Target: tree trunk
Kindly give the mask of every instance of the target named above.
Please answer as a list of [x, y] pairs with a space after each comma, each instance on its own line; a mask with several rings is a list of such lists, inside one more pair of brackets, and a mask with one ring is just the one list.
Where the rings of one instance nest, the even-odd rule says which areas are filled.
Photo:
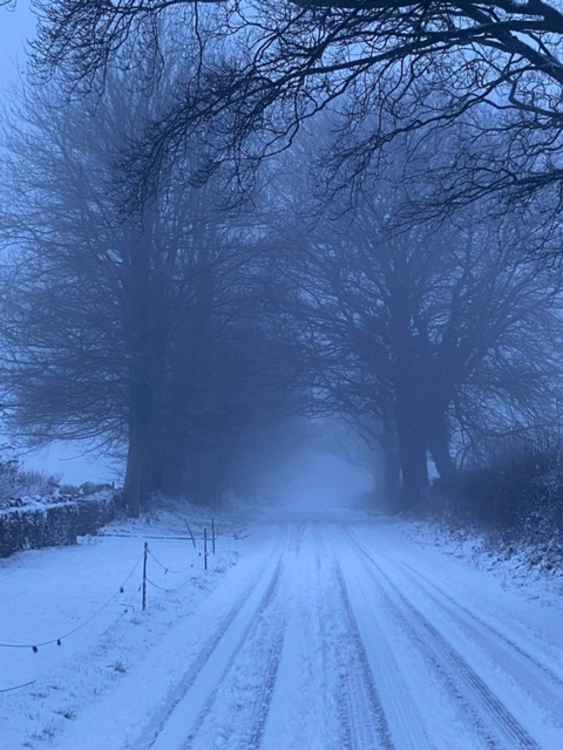
[[124, 489], [124, 496], [125, 504], [130, 515], [137, 518], [142, 512], [145, 502], [146, 483], [145, 481], [146, 461], [147, 457], [146, 452], [146, 438], [141, 427], [134, 418], [130, 420], [129, 442], [126, 475]]
[[166, 425], [161, 424], [161, 415], [160, 411], [158, 415], [154, 414], [151, 423], [150, 433], [148, 436], [150, 443], [145, 459], [146, 463], [146, 481], [145, 492], [147, 496], [153, 493], [166, 492], [166, 480], [170, 454], [172, 451], [170, 440], [166, 433]]
[[148, 381], [148, 370], [140, 358], [132, 363], [130, 371], [129, 394], [129, 437], [128, 456], [124, 491], [126, 507], [132, 516], [138, 517], [145, 507], [146, 496], [151, 490], [152, 451], [154, 434], [153, 403], [153, 392]]
[[455, 472], [455, 464], [450, 454], [450, 450], [449, 431], [446, 417], [442, 414], [433, 424], [429, 434], [429, 444], [431, 455], [439, 475], [441, 479], [446, 479], [452, 476]]
[[383, 500], [386, 507], [390, 510], [395, 510], [400, 499], [401, 473], [401, 465], [398, 445], [397, 440], [396, 431], [390, 419], [385, 419], [383, 426], [383, 433], [380, 445], [383, 459], [379, 468], [379, 472], [382, 473], [382, 479], [378, 484], [384, 496]]
[[162, 486], [161, 488], [164, 493], [175, 495], [189, 493], [189, 484], [188, 480], [189, 472], [189, 459], [190, 455], [189, 442], [185, 436], [173, 430], [167, 437], [164, 443], [165, 449], [163, 457], [162, 478]]
[[402, 479], [401, 494], [401, 504], [403, 508], [411, 507], [419, 501], [422, 493], [428, 482], [428, 476], [426, 442], [426, 436], [421, 421], [421, 416], [411, 399], [406, 399], [406, 404], [399, 404], [397, 412], [397, 428]]
[[385, 451], [384, 468], [384, 488], [386, 500], [390, 507], [395, 507], [400, 494], [401, 474], [400, 460], [397, 452], [393, 447]]

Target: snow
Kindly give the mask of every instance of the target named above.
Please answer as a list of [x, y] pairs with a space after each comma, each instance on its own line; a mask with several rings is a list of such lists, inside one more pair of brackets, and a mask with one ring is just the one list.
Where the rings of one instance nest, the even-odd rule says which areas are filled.
[[531, 600], [541, 600], [543, 606], [556, 606], [560, 604], [563, 593], [563, 560], [557, 560], [556, 554], [547, 555], [535, 545], [522, 542], [517, 546], [513, 543], [509, 548], [497, 537], [493, 537], [473, 529], [454, 529], [445, 524], [432, 521], [402, 521], [405, 533], [415, 543], [429, 549], [439, 550], [442, 554], [461, 560], [497, 579], [503, 588], [521, 591], [522, 596]]
[[106, 528], [105, 533], [130, 534], [131, 538], [104, 536], [82, 538], [78, 546], [26, 551], [0, 561], [0, 599], [3, 603], [0, 630], [0, 643], [33, 644], [54, 639], [87, 621], [85, 626], [58, 646], [54, 643], [39, 650], [0, 648], [0, 691], [34, 680], [33, 685], [21, 690], [0, 694], [0, 747], [8, 748], [28, 747], [56, 737], [96, 697], [112, 689], [137, 661], [159, 642], [173, 626], [179, 626], [238, 560], [245, 543], [242, 524], [226, 519], [218, 527], [217, 555], [209, 558], [209, 571], [203, 571], [201, 535], [203, 524], [210, 524], [210, 518], [190, 516], [192, 530], [197, 538], [198, 552], [194, 551], [191, 541], [175, 539], [149, 540], [150, 550], [171, 570], [167, 573], [150, 557], [147, 573], [158, 588], [148, 585], [148, 611], [141, 613], [141, 590], [143, 545], [146, 536], [186, 535], [186, 528], [177, 516], [164, 514], [159, 518], [143, 522], [116, 523]]
[[15, 498], [9, 498], [6, 502], [9, 504], [5, 507], [0, 506], [0, 516], [7, 516], [32, 512], [44, 512], [49, 508], [75, 506], [79, 502], [84, 500], [106, 504], [111, 503], [115, 494], [112, 489], [98, 491], [89, 495], [71, 494], [61, 496], [58, 492], [50, 495], [39, 494], [35, 495], [22, 495]]
[[[140, 558], [144, 538], [180, 534], [185, 527], [174, 514], [111, 527], [113, 533], [129, 535], [86, 539], [77, 547], [22, 553], [0, 564], [0, 596], [11, 603], [0, 621], [0, 639], [37, 642], [89, 617], [133, 569], [134, 573], [123, 593], [64, 645], [15, 652], [0, 649], [4, 684], [36, 680], [30, 688], [0, 695], [0, 733], [3, 748], [55, 748], [59, 750], [204, 750], [225, 749], [311, 750], [475, 750], [480, 748], [560, 750], [563, 745], [563, 604], [545, 582], [536, 577], [515, 579], [475, 563], [467, 541], [463, 551], [428, 527], [402, 520], [370, 517], [358, 507], [312, 508], [288, 503], [272, 512], [263, 507], [252, 521], [235, 515], [218, 517], [219, 547], [207, 574], [188, 540], [149, 540], [155, 557], [181, 573], [166, 573], [149, 557], [149, 576], [160, 588], [150, 587], [148, 611], [140, 612]], [[209, 518], [189, 515], [198, 536]]]

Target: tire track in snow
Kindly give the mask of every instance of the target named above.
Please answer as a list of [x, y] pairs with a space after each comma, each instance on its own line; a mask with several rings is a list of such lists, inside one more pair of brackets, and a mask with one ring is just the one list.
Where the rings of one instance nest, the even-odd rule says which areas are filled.
[[[426, 637], [434, 646], [436, 654], [440, 654], [442, 662], [446, 661], [455, 678], [461, 680], [477, 700], [492, 722], [494, 727], [498, 727], [511, 744], [503, 745], [511, 750], [542, 750], [537, 743], [461, 655], [424, 615], [411, 603], [370, 554], [348, 529], [349, 537], [357, 549], [369, 564], [366, 568], [372, 579], [381, 590], [388, 604], [396, 610], [398, 616], [408, 627], [409, 632], [418, 627], [424, 632]], [[411, 617], [411, 623], [392, 600], [381, 583], [382, 578]], [[490, 748], [498, 747], [489, 731], [484, 738]], [[421, 648], [428, 649], [428, 642], [424, 639], [417, 639]], [[456, 690], [456, 698], [461, 694]], [[374, 569], [378, 575], [373, 574]], [[417, 623], [413, 627], [412, 622]], [[475, 718], [474, 713], [471, 718]]]
[[[184, 745], [182, 750], [191, 750], [198, 733], [213, 708], [219, 691], [231, 671], [245, 644], [261, 625], [261, 618], [264, 613], [272, 604], [278, 592], [282, 566], [281, 557], [276, 567], [272, 578], [260, 602], [242, 635], [238, 640], [236, 646], [221, 675], [220, 679], [210, 694], [192, 726], [190, 733]], [[266, 720], [280, 657], [283, 646], [285, 630], [285, 619], [282, 619], [276, 629], [269, 655], [265, 681], [260, 694], [260, 702], [256, 704], [256, 711], [252, 730], [260, 740]], [[259, 741], [249, 747], [259, 748]]]
[[[149, 750], [154, 747], [172, 714], [193, 686], [202, 671], [209, 662], [218, 646], [223, 641], [240, 612], [251, 598], [265, 573], [262, 572], [246, 587], [225, 615], [216, 631], [207, 639], [181, 680], [169, 693], [165, 700], [165, 704], [151, 720], [149, 724], [143, 731], [140, 738], [133, 746], [137, 750]], [[273, 581], [278, 580], [281, 557], [273, 572], [267, 592], [269, 592]]]
[[[245, 750], [254, 750], [260, 745], [269, 750], [275, 748], [323, 750], [341, 750], [345, 748], [338, 719], [338, 707], [341, 702], [341, 692], [338, 688], [338, 656], [342, 649], [342, 638], [338, 639], [334, 627], [337, 623], [342, 632], [342, 611], [334, 603], [341, 604], [336, 584], [328, 590], [327, 584], [335, 584], [331, 566], [326, 562], [331, 556], [320, 553], [323, 548], [321, 536], [312, 533], [313, 526], [307, 524], [308, 533], [302, 538], [303, 525], [295, 524], [294, 543], [302, 539], [299, 557], [295, 553], [294, 547], [286, 558], [286, 571], [282, 604], [287, 620], [285, 643], [277, 669], [275, 684], [269, 696], [271, 701], [265, 721], [258, 720], [258, 736], [243, 746]], [[251, 705], [256, 704], [253, 694], [250, 698]], [[232, 746], [243, 750], [235, 741]]]
[[[561, 722], [563, 715], [563, 681], [548, 667], [540, 662], [531, 654], [487, 623], [430, 582], [423, 576], [413, 575], [411, 567], [401, 562], [403, 567], [408, 568], [407, 574], [414, 583], [435, 606], [446, 614], [484, 653], [488, 654], [490, 659], [512, 677], [516, 685], [523, 687], [528, 694], [534, 697], [543, 694], [545, 708]], [[434, 594], [433, 590], [439, 591], [443, 599]]]
[[295, 544], [295, 556], [297, 557], [300, 555], [303, 542], [307, 528], [307, 522], [301, 522], [297, 528]]
[[[509, 649], [515, 652], [539, 671], [553, 683], [559, 690], [563, 690], [563, 679], [544, 663], [539, 661], [536, 657], [468, 608], [456, 600], [439, 586], [407, 563], [401, 562], [402, 567], [408, 571], [412, 579], [419, 579], [419, 585], [426, 589], [428, 596], [432, 598], [435, 603], [447, 611], [457, 610]], [[430, 593], [429, 588], [434, 591], [448, 603], [440, 603], [437, 598]], [[461, 621], [461, 615], [457, 614], [457, 619]]]
[[[473, 728], [479, 739], [475, 738], [475, 742], [479, 742], [479, 747], [483, 747], [489, 750], [498, 750], [498, 744], [480, 715], [472, 704], [468, 702], [451, 672], [444, 668], [441, 655], [438, 651], [430, 647], [424, 635], [420, 633], [389, 597], [381, 585], [381, 581], [376, 581], [377, 587], [384, 599], [385, 607], [398, 623], [407, 636], [412, 642], [430, 669], [434, 671], [443, 684], [448, 694], [454, 698], [456, 704], [463, 712]], [[477, 743], [471, 749], [476, 750]]]
[[[315, 538], [315, 559], [314, 557], [315, 577], [316, 606], [318, 629], [318, 634], [322, 650], [321, 664], [322, 676], [322, 684], [326, 687], [322, 692], [322, 709], [325, 716], [329, 716], [330, 708], [328, 698], [328, 687], [330, 683], [329, 674], [329, 658], [327, 652], [327, 648], [330, 641], [330, 638], [327, 626], [328, 617], [325, 609], [327, 605], [326, 597], [322, 595], [322, 564], [321, 557], [328, 559], [327, 551], [322, 537]], [[327, 725], [325, 721], [325, 731]]]
[[385, 750], [395, 750], [386, 716], [384, 712], [359, 628], [351, 606], [347, 587], [339, 563], [335, 561], [335, 572], [348, 625], [352, 648], [352, 663], [341, 671], [342, 689], [347, 710], [341, 712], [341, 719], [345, 734], [346, 748], [350, 750], [374, 750], [378, 748]]
[[285, 619], [282, 626], [276, 630], [267, 659], [267, 664], [264, 674], [264, 679], [254, 702], [252, 723], [250, 731], [239, 747], [257, 750], [261, 747], [278, 672], [285, 639]]
[[335, 565], [333, 552], [327, 545], [325, 534], [321, 533], [315, 536], [315, 587], [318, 636], [321, 647], [322, 696], [323, 736], [323, 748], [339, 750], [350, 746], [349, 734], [345, 725], [345, 718], [340, 697], [342, 693], [342, 641], [337, 634], [342, 626], [342, 618], [338, 616], [341, 603], [341, 591], [334, 572]]

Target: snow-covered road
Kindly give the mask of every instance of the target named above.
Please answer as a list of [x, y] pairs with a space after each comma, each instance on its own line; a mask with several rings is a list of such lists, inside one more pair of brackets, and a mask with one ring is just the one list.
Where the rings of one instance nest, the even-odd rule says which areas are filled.
[[85, 709], [49, 746], [60, 748], [124, 750], [255, 750], [344, 750], [426, 750], [532, 749], [557, 750], [563, 749], [563, 630], [560, 610], [541, 607], [536, 601], [503, 589], [495, 579], [439, 552], [410, 542], [397, 524], [385, 522], [328, 522], [303, 520], [254, 527], [251, 549], [195, 611], [175, 628], [113, 688]]
[[200, 643], [200, 647], [184, 674], [127, 747], [160, 750], [207, 750], [211, 748], [328, 749], [352, 748], [398, 750], [504, 748], [508, 750], [563, 747], [563, 651], [554, 643], [552, 648], [515, 616], [507, 620], [508, 601], [495, 613], [486, 602], [482, 609], [449, 565], [434, 569], [432, 559], [399, 543], [386, 525], [301, 523], [281, 527], [269, 553], [257, 559], [254, 575], [233, 587], [225, 613]]

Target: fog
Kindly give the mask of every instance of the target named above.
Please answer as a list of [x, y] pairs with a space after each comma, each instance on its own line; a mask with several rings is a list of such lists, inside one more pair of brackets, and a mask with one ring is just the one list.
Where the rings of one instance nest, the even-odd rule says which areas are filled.
[[40, 448], [25, 448], [18, 451], [22, 464], [28, 469], [45, 473], [58, 479], [64, 484], [78, 485], [88, 482], [99, 484], [109, 484], [122, 481], [123, 472], [123, 461], [113, 460], [100, 452], [99, 448], [79, 442], [60, 442], [54, 441]]
[[[220, 505], [229, 497], [276, 497], [276, 502], [321, 507], [362, 494], [379, 511], [397, 512], [417, 506], [434, 485], [453, 481], [464, 469], [483, 469], [511, 456], [539, 452], [552, 456], [560, 432], [561, 362], [552, 342], [561, 340], [561, 270], [545, 259], [558, 248], [557, 198], [547, 187], [558, 176], [545, 174], [546, 189], [511, 185], [509, 175], [528, 168], [526, 147], [510, 141], [522, 111], [491, 114], [476, 104], [483, 93], [476, 81], [471, 113], [456, 109], [464, 83], [436, 82], [436, 95], [451, 83], [447, 125], [429, 120], [427, 130], [410, 112], [430, 106], [400, 79], [396, 88], [369, 65], [371, 78], [352, 91], [353, 73], [345, 66], [334, 103], [328, 92], [336, 83], [329, 65], [318, 80], [283, 56], [283, 8], [263, 7], [273, 57], [261, 56], [257, 74], [244, 45], [261, 29], [211, 3], [201, 17], [186, 5], [162, 14], [162, 24], [152, 28], [152, 9], [134, 8], [130, 25], [121, 25], [119, 4], [94, 17], [75, 0], [65, 5], [37, 3], [38, 26], [26, 2], [2, 12], [2, 81], [13, 86], [3, 116], [1, 196], [2, 287], [0, 388], [5, 395], [2, 415], [6, 444], [21, 446], [21, 461], [71, 482], [116, 480], [133, 515], [155, 495], [184, 496], [199, 505]], [[285, 69], [288, 77], [272, 103], [258, 91], [255, 110], [247, 112], [245, 91]], [[342, 425], [337, 447], [327, 449], [313, 433], [323, 419]], [[504, 189], [489, 181], [489, 161], [506, 152]], [[397, 124], [382, 92], [405, 107], [403, 124]], [[289, 107], [300, 74], [309, 94]], [[24, 42], [39, 32], [33, 58]], [[211, 42], [203, 54], [199, 20]], [[245, 27], [251, 36], [230, 46]], [[86, 45], [77, 43], [89, 20]], [[151, 28], [149, 47], [140, 43]], [[111, 456], [124, 457], [116, 470]], [[297, 40], [304, 30], [290, 25]]]
[[267, 495], [275, 506], [281, 506], [287, 510], [322, 515], [324, 509], [331, 511], [336, 508], [357, 507], [372, 488], [372, 478], [368, 471], [348, 463], [345, 459], [317, 451], [309, 451], [296, 456], [271, 477], [266, 489]]
[[562, 750], [563, 604], [563, 261], [563, 13], [558, 2], [361, 0], [0, 0], [0, 720], [0, 750], [305, 750]]

